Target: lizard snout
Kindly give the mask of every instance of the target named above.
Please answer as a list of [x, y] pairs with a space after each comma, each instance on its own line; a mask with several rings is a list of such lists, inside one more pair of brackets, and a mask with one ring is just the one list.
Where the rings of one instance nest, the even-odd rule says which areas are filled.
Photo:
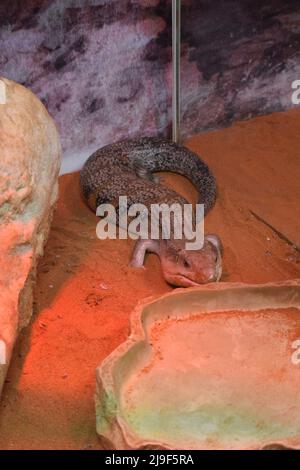
[[184, 287], [195, 286], [218, 281], [220, 280], [222, 273], [222, 262], [221, 251], [218, 246], [217, 246], [209, 240], [205, 240], [204, 247], [200, 250], [190, 251], [184, 250], [180, 250], [173, 256], [161, 256], [162, 267], [165, 279], [172, 285]]

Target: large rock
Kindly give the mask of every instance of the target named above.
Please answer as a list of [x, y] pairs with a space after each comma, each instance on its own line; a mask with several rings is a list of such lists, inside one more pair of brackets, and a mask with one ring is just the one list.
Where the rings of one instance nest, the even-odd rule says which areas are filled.
[[2, 97], [0, 108], [0, 268], [0, 393], [2, 388], [15, 341], [18, 333], [29, 321], [32, 313], [32, 293], [38, 257], [43, 253], [43, 248], [48, 234], [53, 208], [57, 199], [58, 189], [57, 179], [60, 163], [61, 151], [59, 137], [53, 121], [43, 105], [35, 95], [24, 87], [6, 79], [0, 78]]

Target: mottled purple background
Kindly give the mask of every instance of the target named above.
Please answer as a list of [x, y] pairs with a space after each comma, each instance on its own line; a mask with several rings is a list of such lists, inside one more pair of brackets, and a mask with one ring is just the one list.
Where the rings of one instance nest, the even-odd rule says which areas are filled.
[[[170, 135], [171, 115], [171, 0], [0, 0], [0, 74], [29, 86], [43, 101], [59, 126], [65, 153], [64, 169], [78, 167], [91, 151], [105, 144], [122, 138], [144, 135]], [[182, 63], [182, 134], [186, 137], [200, 131], [227, 125], [232, 121], [291, 107], [291, 82], [300, 78], [300, 0], [271, 0], [267, 1], [249, 0], [183, 0]]]

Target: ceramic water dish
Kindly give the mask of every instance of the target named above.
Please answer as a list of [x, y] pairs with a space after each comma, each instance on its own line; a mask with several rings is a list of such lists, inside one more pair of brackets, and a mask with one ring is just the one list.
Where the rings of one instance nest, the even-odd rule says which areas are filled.
[[197, 288], [179, 289], [155, 299], [149, 299], [141, 303], [131, 315], [131, 336], [107, 358], [97, 370], [97, 430], [107, 447], [121, 449], [155, 448], [178, 449], [257, 449], [277, 445], [300, 448], [300, 282], [294, 282], [260, 285], [221, 283]]

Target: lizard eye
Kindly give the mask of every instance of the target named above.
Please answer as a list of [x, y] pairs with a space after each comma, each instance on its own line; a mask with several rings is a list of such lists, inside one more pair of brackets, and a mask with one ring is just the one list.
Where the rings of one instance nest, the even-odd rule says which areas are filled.
[[183, 262], [184, 267], [186, 268], [190, 268], [191, 266], [190, 262], [188, 260], [184, 259]]

